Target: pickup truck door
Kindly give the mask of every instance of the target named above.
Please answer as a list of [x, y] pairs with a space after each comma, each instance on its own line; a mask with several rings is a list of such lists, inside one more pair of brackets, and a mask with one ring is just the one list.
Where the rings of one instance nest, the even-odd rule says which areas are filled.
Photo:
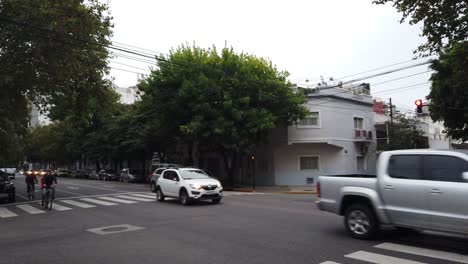
[[459, 232], [468, 234], [468, 182], [462, 178], [462, 173], [468, 171], [468, 162], [456, 156], [434, 155], [426, 155], [424, 159], [425, 177], [430, 180], [430, 185], [427, 190], [427, 194], [428, 198], [431, 217], [431, 227], [438, 230], [447, 231]]
[[388, 166], [386, 170], [382, 170], [383, 174], [378, 176], [379, 191], [382, 197], [384, 208], [392, 223], [396, 225], [416, 227], [430, 227], [430, 217], [428, 213], [428, 203], [426, 199], [426, 190], [428, 182], [423, 179], [422, 160], [422, 155], [411, 155], [407, 154], [401, 155], [396, 154], [391, 156], [388, 161]]

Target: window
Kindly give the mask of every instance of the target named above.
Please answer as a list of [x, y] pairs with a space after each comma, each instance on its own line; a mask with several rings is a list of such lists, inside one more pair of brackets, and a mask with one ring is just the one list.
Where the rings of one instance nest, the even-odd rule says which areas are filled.
[[173, 171], [164, 171], [163, 174], [163, 178], [169, 180], [173, 180], [176, 176], [177, 178], [177, 173]]
[[319, 168], [319, 157], [315, 156], [301, 156], [303, 157], [299, 157], [300, 163], [300, 170], [318, 170]]
[[392, 178], [411, 179], [422, 179], [421, 170], [421, 155], [392, 155], [389, 162], [388, 173]]
[[424, 163], [426, 171], [426, 175], [429, 180], [437, 181], [456, 182], [463, 182], [462, 177], [462, 173], [468, 170], [468, 162], [456, 157], [448, 156], [433, 155], [429, 155], [425, 157]]
[[363, 171], [367, 169], [366, 167], [365, 158], [364, 156], [357, 156], [356, 158], [357, 170], [359, 171]]
[[319, 113], [320, 112], [312, 112], [305, 118], [300, 120], [298, 124], [298, 127], [318, 127], [320, 126]]
[[354, 129], [357, 130], [362, 130], [363, 128], [363, 118], [355, 117], [354, 118]]

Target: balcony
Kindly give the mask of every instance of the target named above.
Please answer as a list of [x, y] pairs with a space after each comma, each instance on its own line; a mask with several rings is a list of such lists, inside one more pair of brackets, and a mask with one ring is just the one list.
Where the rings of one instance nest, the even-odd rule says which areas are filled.
[[372, 131], [362, 130], [355, 129], [354, 132], [354, 138], [359, 141], [368, 141], [372, 140], [373, 136]]

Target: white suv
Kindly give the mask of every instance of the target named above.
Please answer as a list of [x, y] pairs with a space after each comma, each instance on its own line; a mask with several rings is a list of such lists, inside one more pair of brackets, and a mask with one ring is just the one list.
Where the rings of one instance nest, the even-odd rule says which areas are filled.
[[173, 169], [166, 169], [158, 179], [156, 189], [156, 197], [158, 201], [164, 201], [165, 197], [169, 197], [178, 198], [183, 205], [187, 205], [196, 200], [212, 200], [213, 203], [219, 203], [223, 197], [223, 189], [221, 183], [217, 180], [209, 176], [202, 170], [194, 168], [175, 168]]

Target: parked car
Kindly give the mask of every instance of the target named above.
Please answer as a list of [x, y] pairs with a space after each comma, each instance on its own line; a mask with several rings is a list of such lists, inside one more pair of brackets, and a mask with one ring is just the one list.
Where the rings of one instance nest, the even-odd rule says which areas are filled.
[[16, 169], [17, 168], [1, 168], [0, 170], [4, 172], [10, 179], [15, 179]]
[[115, 172], [114, 170], [107, 169], [105, 170], [100, 170], [98, 174], [98, 178], [99, 180], [110, 181], [117, 181], [119, 178]]
[[194, 201], [206, 200], [210, 200], [214, 203], [219, 203], [223, 197], [223, 187], [219, 181], [209, 176], [202, 170], [194, 168], [171, 168], [163, 171], [162, 176], [157, 180], [156, 195], [158, 201], [164, 201], [165, 197], [169, 197], [178, 198], [183, 205], [188, 205]]
[[97, 173], [95, 172], [97, 171], [92, 170], [88, 172], [88, 177], [87, 177], [88, 179], [99, 180], [99, 177]]
[[13, 203], [15, 200], [16, 195], [15, 192], [16, 192], [14, 183], [12, 182], [10, 178], [7, 174], [6, 172], [0, 170], [0, 198], [7, 198], [9, 202]]
[[72, 172], [71, 170], [70, 177], [73, 178], [78, 178], [79, 172], [78, 170], [73, 170]]
[[76, 175], [76, 178], [88, 179], [90, 175], [90, 173], [94, 170], [88, 169], [82, 169], [78, 171]]
[[142, 171], [138, 169], [123, 168], [120, 175], [120, 182], [134, 182], [132, 183], [139, 182], [144, 182], [144, 176]]
[[58, 169], [55, 171], [55, 175], [58, 177], [70, 177], [71, 172], [65, 169]]
[[351, 236], [360, 239], [370, 239], [378, 232], [380, 224], [390, 225], [400, 229], [432, 230], [457, 233], [468, 235], [468, 212], [466, 203], [468, 199], [468, 154], [451, 151], [421, 150], [400, 150], [381, 153], [378, 160], [377, 169], [377, 175], [333, 176], [320, 176], [317, 188], [319, 197], [318, 204], [319, 209], [335, 213], [344, 216], [344, 224], [347, 231]]

